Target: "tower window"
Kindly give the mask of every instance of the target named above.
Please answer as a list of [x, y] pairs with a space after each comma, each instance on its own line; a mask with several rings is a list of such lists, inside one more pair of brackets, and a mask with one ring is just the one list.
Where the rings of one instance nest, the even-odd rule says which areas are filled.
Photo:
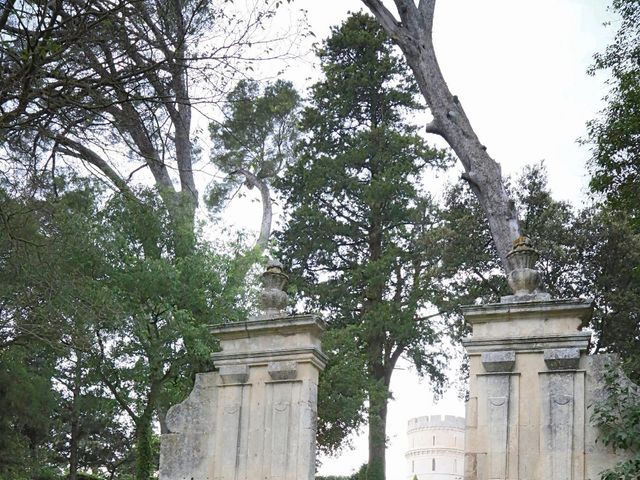
[[434, 457], [432, 460], [432, 471], [435, 471], [436, 467], [436, 460]]
[[435, 441], [436, 439], [435, 434], [432, 438], [432, 445], [435, 445]]

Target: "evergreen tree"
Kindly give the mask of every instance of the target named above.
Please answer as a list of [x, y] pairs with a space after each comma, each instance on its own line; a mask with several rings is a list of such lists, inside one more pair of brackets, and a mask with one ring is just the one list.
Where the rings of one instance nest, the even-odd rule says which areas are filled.
[[212, 153], [212, 162], [227, 176], [220, 182], [210, 184], [207, 194], [207, 205], [216, 211], [226, 204], [223, 200], [241, 188], [243, 182], [249, 189], [257, 188], [260, 194], [263, 212], [260, 233], [256, 245], [261, 251], [267, 247], [271, 232], [272, 216], [271, 184], [284, 167], [292, 161], [294, 146], [298, 136], [297, 115], [299, 111], [300, 97], [291, 83], [280, 80], [268, 85], [261, 91], [259, 84], [251, 80], [241, 80], [228, 96], [224, 123], [210, 123], [210, 132], [214, 145]]
[[411, 124], [405, 120], [409, 114], [418, 114], [422, 107], [416, 102], [417, 88], [386, 35], [371, 16], [355, 14], [334, 30], [318, 52], [325, 79], [313, 86], [309, 107], [303, 112], [302, 127], [305, 137], [297, 158], [280, 183], [289, 217], [279, 237], [282, 257], [288, 262], [301, 298], [327, 315], [331, 327], [323, 342], [331, 360], [321, 380], [319, 441], [326, 450], [338, 449], [348, 433], [359, 426], [364, 414], [369, 426], [369, 456], [366, 479], [385, 479], [386, 416], [393, 370], [402, 354], [412, 359], [418, 371], [434, 380], [436, 390], [442, 384], [444, 355], [440, 346], [441, 326], [423, 318], [431, 296], [430, 281], [438, 261], [438, 208], [420, 186], [427, 168], [444, 166], [447, 156], [427, 146]]

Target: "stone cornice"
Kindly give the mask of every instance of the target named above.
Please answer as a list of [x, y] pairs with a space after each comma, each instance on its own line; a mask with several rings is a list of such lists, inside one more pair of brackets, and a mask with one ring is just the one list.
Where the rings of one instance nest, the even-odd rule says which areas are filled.
[[593, 311], [593, 300], [570, 299], [568, 300], [554, 300], [523, 302], [503, 303], [495, 303], [493, 304], [462, 306], [462, 312], [466, 320], [471, 324], [498, 321], [510, 321], [522, 319], [539, 318], [543, 314], [545, 318], [572, 317], [578, 318], [584, 321], [590, 319]]
[[582, 351], [587, 351], [591, 336], [591, 332], [577, 332], [564, 335], [528, 336], [504, 338], [481, 338], [470, 336], [463, 339], [462, 342], [469, 354], [480, 354], [484, 352], [507, 350], [511, 350], [523, 352], [542, 352], [547, 349], [558, 348], [576, 348]]
[[264, 365], [274, 361], [290, 361], [309, 362], [321, 369], [325, 367], [328, 360], [327, 356], [318, 348], [314, 347], [304, 347], [300, 348], [278, 349], [267, 350], [256, 352], [236, 352], [232, 353], [218, 352], [211, 354], [216, 367], [241, 363], [249, 365]]
[[249, 320], [242, 322], [225, 323], [216, 325], [209, 325], [209, 331], [215, 336], [226, 339], [249, 338], [257, 336], [274, 335], [272, 334], [284, 335], [307, 332], [312, 332], [318, 335], [322, 333], [326, 328], [326, 324], [320, 316], [312, 314], [281, 317], [277, 317], [265, 315], [250, 318]]

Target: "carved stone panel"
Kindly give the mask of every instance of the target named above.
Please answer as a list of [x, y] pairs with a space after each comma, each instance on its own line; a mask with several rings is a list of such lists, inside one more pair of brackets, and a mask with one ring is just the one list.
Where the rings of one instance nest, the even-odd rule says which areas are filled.
[[584, 408], [584, 373], [579, 371], [540, 372], [541, 406], [541, 448], [543, 467], [542, 471], [548, 472], [548, 479], [553, 480], [584, 480], [584, 429], [585, 421]]
[[245, 407], [245, 395], [251, 386], [239, 385], [234, 385], [220, 388], [219, 395], [220, 402], [217, 414], [219, 430], [216, 443], [213, 476], [214, 480], [227, 480], [237, 478], [236, 473], [243, 457], [243, 463], [246, 463], [246, 451], [240, 450], [243, 442], [241, 425], [243, 416], [248, 414]]
[[518, 477], [518, 428], [519, 374], [497, 373], [495, 374], [484, 374], [480, 376], [486, 396], [482, 406], [485, 412], [479, 412], [478, 432], [484, 432], [484, 440], [480, 440], [485, 446], [487, 455], [486, 462], [486, 476], [478, 477], [493, 480], [504, 480]]
[[292, 406], [297, 400], [292, 397], [293, 393], [293, 383], [277, 383], [275, 384], [270, 384], [267, 388], [271, 390], [271, 404], [267, 406], [270, 418], [271, 430], [270, 446], [271, 454], [264, 457], [270, 465], [270, 470], [268, 478], [282, 480], [286, 478], [287, 470], [290, 466], [289, 457], [293, 456], [291, 450], [291, 436], [290, 431], [292, 412]]

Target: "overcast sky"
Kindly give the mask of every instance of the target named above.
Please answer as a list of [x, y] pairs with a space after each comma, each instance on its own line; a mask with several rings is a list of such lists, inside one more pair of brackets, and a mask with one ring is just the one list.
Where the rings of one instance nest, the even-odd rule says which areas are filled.
[[[487, 146], [489, 154], [500, 163], [505, 174], [516, 174], [526, 165], [544, 160], [548, 169], [550, 184], [555, 198], [580, 203], [584, 200], [588, 180], [586, 166], [588, 149], [577, 144], [577, 139], [585, 135], [585, 123], [594, 117], [602, 107], [601, 100], [606, 91], [603, 77], [591, 77], [586, 74], [594, 53], [602, 50], [610, 41], [616, 28], [616, 22], [606, 28], [603, 23], [611, 19], [606, 10], [607, 1], [600, 0], [539, 0], [535, 2], [518, 0], [440, 0], [436, 9], [434, 39], [440, 66], [452, 92], [457, 95], [482, 143]], [[433, 407], [428, 385], [420, 384], [416, 376], [405, 365], [393, 375], [392, 388], [395, 398], [389, 408], [389, 429], [390, 445], [387, 457], [387, 480], [407, 479], [404, 456], [407, 420], [414, 416], [442, 413], [464, 415], [464, 407], [456, 398], [456, 392], [450, 392], [443, 401]], [[290, 8], [307, 10], [309, 22], [317, 40], [326, 38], [330, 27], [343, 21], [349, 11], [361, 10], [361, 2], [354, 0], [296, 0]], [[321, 474], [349, 474], [366, 461], [366, 434], [353, 440], [357, 448], [337, 459], [324, 459]], [[301, 89], [319, 76], [311, 55], [291, 63], [283, 74]]]

